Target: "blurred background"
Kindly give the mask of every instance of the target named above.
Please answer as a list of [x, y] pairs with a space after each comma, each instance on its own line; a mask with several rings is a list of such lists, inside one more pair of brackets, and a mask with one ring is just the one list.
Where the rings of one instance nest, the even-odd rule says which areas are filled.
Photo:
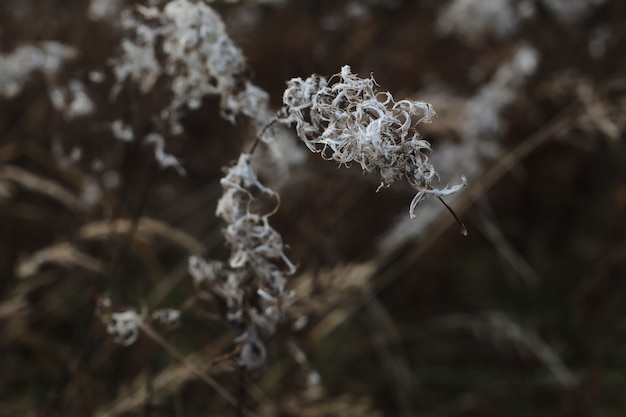
[[[185, 357], [211, 376], [254, 416], [617, 416], [626, 414], [626, 144], [626, 3], [618, 0], [545, 0], [355, 1], [295, 0], [211, 2], [247, 59], [247, 77], [270, 95], [271, 108], [279, 110], [286, 80], [315, 74], [330, 76], [347, 64], [362, 77], [372, 76], [397, 99], [408, 98], [432, 103], [439, 117], [417, 128], [431, 144], [442, 187], [468, 177], [468, 187], [446, 201], [469, 229], [466, 238], [439, 200], [427, 201], [412, 221], [407, 214], [414, 191], [402, 183], [376, 192], [378, 179], [309, 154], [297, 139], [280, 159], [259, 151], [259, 178], [281, 194], [281, 206], [272, 219], [299, 270], [290, 283], [300, 301], [293, 307], [309, 318], [304, 328], [269, 339], [267, 367], [254, 375], [245, 375], [232, 368], [233, 332], [210, 314], [216, 307], [196, 294], [186, 267], [190, 253], [223, 260], [228, 254], [220, 232], [224, 226], [214, 214], [223, 172], [253, 140], [256, 131], [243, 116], [234, 124], [220, 117], [220, 98], [206, 95], [198, 108], [184, 111], [181, 135], [165, 138], [165, 151], [179, 159], [187, 175], [158, 166], [153, 145], [123, 137], [113, 122], [122, 119], [137, 138], [154, 128], [154, 117], [168, 100], [171, 78], [163, 74], [148, 93], [129, 80], [119, 84], [113, 72], [128, 30], [120, 25], [122, 14], [149, 5], [125, 0], [45, 1], [3, 0], [0, 9], [0, 414], [8, 416], [159, 416], [244, 415], [243, 406], [232, 406], [180, 358]], [[103, 295], [117, 307], [145, 310], [180, 308], [181, 328], [157, 330], [163, 344], [143, 335], [130, 347], [116, 344], [97, 313]], [[285, 340], [296, 340], [307, 362], [288, 352]]]

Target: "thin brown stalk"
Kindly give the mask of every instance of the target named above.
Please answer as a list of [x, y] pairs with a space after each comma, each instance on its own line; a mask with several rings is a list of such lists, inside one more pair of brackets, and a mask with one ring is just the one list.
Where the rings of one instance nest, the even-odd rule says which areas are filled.
[[[205, 249], [204, 245], [192, 236], [183, 231], [158, 220], [145, 217], [142, 217], [137, 220], [136, 232], [140, 235], [147, 237], [152, 236], [158, 236], [186, 249], [192, 254], [198, 255], [203, 253]], [[133, 230], [134, 222], [129, 219], [117, 219], [112, 221], [101, 221], [89, 223], [81, 228], [78, 233], [78, 238], [86, 240], [102, 240], [108, 238], [112, 235], [124, 235], [129, 233]]]

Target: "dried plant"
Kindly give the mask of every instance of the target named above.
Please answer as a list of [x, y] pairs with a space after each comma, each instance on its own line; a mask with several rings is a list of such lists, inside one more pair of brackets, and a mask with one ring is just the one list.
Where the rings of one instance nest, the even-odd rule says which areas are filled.
[[350, 66], [344, 66], [341, 71], [329, 79], [316, 75], [306, 79], [296, 78], [289, 81], [283, 96], [284, 106], [277, 119], [283, 124], [294, 124], [299, 137], [312, 152], [319, 153], [324, 159], [337, 161], [340, 165], [348, 166], [353, 162], [358, 163], [364, 172], [377, 174], [382, 179], [378, 190], [400, 180], [405, 180], [417, 190], [409, 209], [410, 217], [415, 217], [415, 208], [427, 196], [445, 196], [459, 191], [465, 183], [439, 189], [432, 186], [438, 175], [427, 154], [431, 149], [429, 143], [421, 138], [416, 129], [417, 124], [430, 122], [435, 113], [430, 104], [419, 101], [403, 100], [395, 101], [391, 93], [377, 91], [374, 78], [363, 79], [352, 73]]
[[253, 193], [258, 192], [271, 198], [278, 195], [260, 183], [250, 165], [252, 154], [243, 153], [236, 164], [228, 169], [225, 177], [221, 180], [223, 195], [217, 204], [216, 215], [226, 221], [227, 225], [223, 232], [226, 243], [231, 249], [231, 255], [228, 262], [212, 261], [208, 262], [195, 256], [189, 259], [189, 270], [197, 287], [208, 289], [224, 307], [221, 313], [226, 320], [237, 329], [240, 334], [238, 340], [244, 343], [241, 353], [240, 365], [252, 370], [262, 368], [265, 358], [263, 343], [259, 337], [257, 328], [261, 329], [265, 335], [272, 335], [276, 330], [278, 323], [287, 319], [285, 310], [294, 300], [295, 293], [286, 291], [287, 276], [295, 273], [295, 267], [285, 254], [281, 235], [269, 223], [269, 217], [272, 213], [260, 214], [250, 210], [257, 199]]
[[[221, 98], [222, 115], [233, 123], [238, 114], [261, 120], [267, 113], [267, 94], [247, 80], [245, 60], [241, 51], [230, 38], [220, 17], [212, 8], [204, 3], [185, 0], [175, 0], [167, 3], [162, 9], [156, 6], [148, 7], [138, 7], [133, 11], [127, 10], [121, 24], [131, 34], [122, 41], [122, 56], [114, 60], [114, 71], [117, 83], [114, 93], [122, 89], [122, 84], [128, 77], [137, 83], [144, 94], [152, 89], [161, 75], [172, 77], [170, 89], [172, 97], [167, 107], [162, 110], [159, 116], [172, 133], [181, 133], [183, 129], [179, 122], [181, 111], [200, 107], [203, 97], [218, 94]], [[165, 60], [161, 61], [156, 57], [162, 54]]]
[[35, 45], [26, 45], [19, 47], [9, 54], [0, 54], [0, 97], [12, 98], [18, 95], [32, 75], [37, 72], [42, 72], [48, 79], [54, 79], [58, 74], [66, 62], [76, 57], [78, 51], [73, 47], [54, 41], [46, 41]]
[[[450, 258], [459, 271], [460, 256], [424, 262], [422, 255], [449, 225], [441, 219], [443, 196], [464, 211], [482, 192], [548, 138], [605, 137], [616, 148], [624, 135], [624, 76], [600, 84], [581, 68], [560, 68], [555, 80], [570, 79], [561, 89], [574, 91], [573, 110], [540, 128], [569, 94], [552, 94], [544, 76], [559, 64], [545, 54], [560, 36], [604, 66], [624, 37], [611, 23], [600, 23], [607, 0], [451, 0], [426, 6], [398, 1], [301, 2], [282, 0], [91, 0], [73, 7], [78, 25], [66, 30], [57, 22], [14, 30], [23, 15], [32, 18], [38, 5], [31, 1], [0, 3], [0, 107], [0, 130], [9, 143], [0, 143], [0, 225], [8, 248], [0, 258], [0, 271], [13, 275], [0, 284], [0, 346], [17, 365], [0, 363], [0, 375], [35, 357], [42, 366], [33, 396], [28, 377], [10, 375], [0, 392], [22, 396], [10, 415], [50, 414], [52, 406], [69, 407], [84, 380], [89, 381], [85, 403], [65, 414], [112, 416], [133, 413], [168, 413], [171, 399], [178, 415], [195, 413], [184, 408], [197, 399], [209, 414], [312, 416], [379, 416], [373, 407], [395, 400], [393, 415], [414, 415], [434, 404], [412, 404], [418, 377], [429, 397], [428, 376], [402, 350], [415, 339], [415, 322], [427, 324], [440, 287], [427, 280]], [[568, 349], [561, 334], [545, 332], [539, 314], [528, 319], [516, 305], [515, 313], [444, 315], [443, 325], [486, 339], [502, 354], [533, 363], [532, 390], [541, 390], [539, 381], [558, 382], [573, 394], [587, 381], [574, 357], [583, 356]], [[342, 66], [338, 73], [289, 79], [284, 90], [271, 85], [313, 66], [287, 66], [264, 47], [282, 42], [298, 46], [310, 43], [317, 70]], [[407, 284], [421, 300], [406, 328], [384, 309], [389, 299], [382, 291], [409, 271], [420, 276]], [[330, 184], [311, 152], [341, 168], [355, 166], [375, 180], [385, 197], [362, 204], [355, 185], [342, 178]], [[509, 240], [490, 215], [483, 220], [488, 237], [511, 265], [544, 246]], [[596, 301], [607, 287], [609, 269], [624, 256], [620, 248], [580, 292]], [[307, 7], [306, 26], [294, 21], [300, 37], [289, 39], [294, 27], [277, 25], [269, 16], [289, 17]], [[372, 75], [363, 77], [356, 72], [368, 68], [413, 84], [379, 86]], [[469, 310], [486, 298], [472, 281], [444, 294], [470, 292]], [[437, 352], [434, 375], [441, 380], [441, 361], [460, 358], [456, 345]], [[392, 48], [384, 48], [389, 69], [371, 62], [382, 32]], [[517, 131], [529, 132], [538, 131], [507, 154]], [[467, 272], [473, 278], [483, 271], [483, 259], [473, 258]], [[195, 380], [209, 387], [209, 397], [199, 399], [193, 394]], [[339, 36], [347, 38], [342, 52], [324, 42]], [[440, 347], [434, 337], [420, 347], [418, 356]], [[480, 390], [470, 395], [476, 405], [491, 398]], [[102, 53], [76, 35], [89, 32]], [[328, 192], [317, 202], [307, 186]], [[267, 22], [268, 43], [255, 37]], [[266, 88], [283, 103], [272, 109]], [[540, 34], [526, 39], [528, 27], [543, 27]], [[454, 369], [452, 380], [466, 382], [462, 369]], [[427, 11], [404, 20], [403, 10]], [[395, 99], [404, 86], [414, 98]], [[454, 415], [448, 404], [432, 413]], [[44, 405], [29, 406], [47, 390]], [[446, 46], [424, 41], [424, 31]], [[615, 188], [615, 201], [623, 204], [622, 188]], [[351, 232], [375, 218], [356, 238]], [[430, 51], [439, 51], [438, 59], [424, 60]], [[589, 252], [602, 245], [577, 244]], [[457, 403], [470, 407], [462, 391]], [[371, 375], [379, 385], [362, 383]], [[458, 308], [446, 298], [444, 309]], [[463, 193], [467, 177], [474, 186]], [[360, 237], [372, 241], [362, 250]], [[68, 330], [77, 336], [69, 347]]]

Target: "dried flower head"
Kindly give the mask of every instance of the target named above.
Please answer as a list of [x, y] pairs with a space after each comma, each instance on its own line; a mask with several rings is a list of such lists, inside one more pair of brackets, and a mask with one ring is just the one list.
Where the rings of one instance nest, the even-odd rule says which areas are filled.
[[214, 297], [220, 315], [240, 332], [239, 341], [243, 343], [241, 363], [247, 368], [256, 369], [265, 357], [261, 340], [256, 335], [257, 329], [266, 334], [273, 334], [278, 323], [285, 318], [284, 310], [294, 302], [295, 293], [285, 290], [287, 276], [295, 272], [295, 267], [285, 254], [281, 235], [268, 223], [271, 213], [264, 214], [253, 211], [254, 203], [264, 197], [276, 198], [276, 193], [259, 181], [251, 166], [252, 155], [244, 152], [233, 166], [227, 169], [226, 174], [221, 181], [223, 194], [217, 205], [216, 214], [227, 223], [223, 232], [227, 245], [232, 249], [228, 262], [208, 261], [198, 257], [190, 257], [189, 262], [189, 272], [199, 290], [207, 290]]
[[[179, 123], [180, 113], [185, 108], [197, 109], [205, 96], [217, 95], [221, 97], [222, 116], [233, 122], [239, 113], [255, 119], [265, 119], [269, 113], [267, 93], [247, 81], [245, 60], [241, 51], [228, 35], [222, 18], [206, 3], [186, 0], [171, 0], [163, 8], [138, 6], [132, 11], [127, 10], [122, 19], [122, 25], [129, 33], [122, 43], [122, 56], [115, 60], [113, 69], [117, 80], [116, 90], [120, 89], [127, 77], [138, 83], [142, 92], [146, 93], [154, 87], [158, 78], [163, 75], [171, 78], [171, 103], [160, 114], [161, 119], [169, 124], [173, 133], [179, 133], [183, 130]], [[162, 54], [162, 60], [157, 59]]]
[[258, 214], [250, 211], [250, 205], [253, 199], [252, 192], [255, 188], [267, 195], [274, 196], [274, 192], [259, 181], [251, 167], [252, 154], [243, 153], [236, 164], [228, 169], [227, 175], [220, 181], [225, 192], [217, 204], [216, 215], [224, 219], [229, 224], [224, 232], [226, 241], [233, 250], [229, 265], [234, 268], [241, 267], [247, 264], [252, 266], [277, 289], [282, 288], [281, 279], [275, 276], [275, 272], [268, 261], [273, 259], [282, 260], [290, 272], [295, 272], [295, 267], [284, 253], [284, 247], [280, 234], [269, 225], [269, 215]]
[[53, 81], [57, 76], [65, 63], [78, 55], [78, 51], [74, 47], [53, 41], [45, 41], [35, 45], [24, 45], [19, 47], [7, 54], [0, 54], [0, 97], [9, 99], [13, 98], [19, 94], [35, 72], [40, 72], [44, 74], [49, 81]]
[[430, 150], [430, 144], [421, 138], [416, 129], [416, 124], [429, 122], [435, 113], [430, 104], [421, 101], [403, 100], [395, 101], [390, 92], [376, 91], [374, 78], [358, 78], [347, 65], [329, 80], [316, 74], [306, 79], [296, 78], [289, 81], [283, 96], [284, 105], [278, 119], [282, 123], [295, 125], [297, 134], [312, 152], [319, 153], [324, 159], [337, 161], [341, 165], [349, 165], [353, 162], [358, 163], [364, 172], [375, 173], [382, 177], [379, 189], [404, 178], [418, 191], [410, 206], [410, 216], [415, 218], [415, 208], [427, 195], [442, 196], [451, 194], [462, 188], [464, 184], [439, 189], [432, 187], [432, 183], [438, 176], [427, 154]]

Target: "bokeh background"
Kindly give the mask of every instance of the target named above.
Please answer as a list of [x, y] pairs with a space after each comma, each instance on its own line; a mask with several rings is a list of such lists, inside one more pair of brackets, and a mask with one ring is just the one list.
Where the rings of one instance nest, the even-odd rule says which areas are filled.
[[[223, 169], [251, 144], [256, 132], [243, 117], [234, 125], [220, 117], [219, 98], [206, 97], [199, 108], [184, 112], [182, 136], [167, 138], [166, 151], [180, 159], [188, 175], [158, 167], [151, 145], [116, 139], [110, 122], [122, 118], [138, 133], [149, 131], [153, 113], [168, 97], [166, 76], [146, 95], [129, 81], [115, 98], [111, 93], [115, 82], [112, 69], [125, 33], [118, 24], [122, 10], [139, 7], [132, 1], [47, 1], [4, 0], [0, 5], [0, 412], [1, 416], [168, 415], [172, 416], [242, 415], [170, 351], [146, 336], [126, 348], [115, 343], [96, 313], [102, 295], [134, 309], [182, 308], [180, 329], [159, 329], [159, 334], [184, 357], [208, 366], [220, 385], [259, 416], [620, 416], [626, 413], [626, 104], [626, 3], [619, 0], [345, 1], [304, 0], [212, 2], [247, 59], [250, 80], [270, 94], [272, 107], [279, 109], [286, 80], [315, 73], [330, 76], [346, 64], [363, 77], [373, 74], [380, 87], [402, 97], [432, 102], [439, 117], [419, 129], [429, 142], [444, 185], [467, 175], [468, 186], [448, 202], [468, 228], [468, 237], [461, 236], [453, 217], [434, 199], [411, 224], [407, 213], [413, 190], [399, 183], [375, 193], [378, 180], [306, 153], [290, 159], [287, 170], [259, 157], [261, 179], [281, 193], [281, 208], [272, 218], [299, 269], [291, 284], [302, 298], [297, 307], [310, 317], [307, 326], [292, 335], [309, 360], [304, 370], [287, 351], [281, 331], [268, 342], [268, 361], [264, 371], [248, 376], [232, 368], [233, 332], [204, 312], [215, 307], [197, 297], [186, 267], [192, 252], [216, 259], [225, 257], [220, 222], [214, 215]], [[74, 114], [58, 102], [59, 92], [73, 98], [85, 93], [94, 107], [90, 112]], [[39, 67], [14, 64], [16, 50], [30, 45]], [[50, 40], [72, 49], [53, 55]], [[314, 369], [320, 381], [306, 381]]]

